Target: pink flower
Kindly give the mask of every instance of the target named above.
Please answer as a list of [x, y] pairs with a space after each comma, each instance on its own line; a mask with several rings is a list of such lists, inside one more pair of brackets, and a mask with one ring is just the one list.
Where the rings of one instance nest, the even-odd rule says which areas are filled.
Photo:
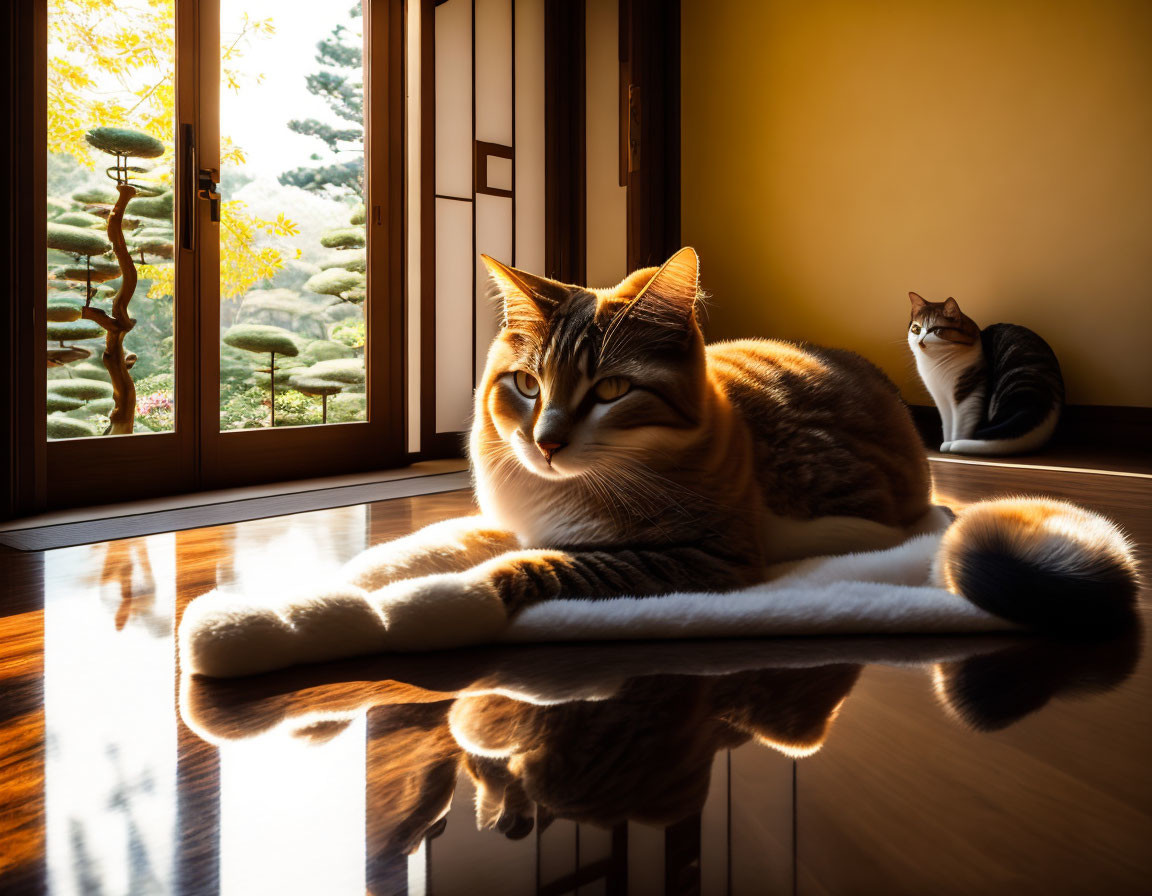
[[171, 412], [173, 409], [173, 402], [170, 394], [163, 392], [156, 392], [138, 399], [137, 411], [139, 415], [146, 416], [150, 414]]

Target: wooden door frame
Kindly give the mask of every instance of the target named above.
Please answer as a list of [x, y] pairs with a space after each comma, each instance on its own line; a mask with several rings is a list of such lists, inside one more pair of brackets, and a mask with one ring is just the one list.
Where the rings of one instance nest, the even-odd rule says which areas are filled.
[[[620, 0], [619, 40], [621, 73], [620, 110], [621, 148], [621, 184], [627, 186], [627, 270], [661, 264], [681, 247], [680, 92], [680, 0]], [[629, 135], [629, 87], [634, 88], [634, 101], [639, 103], [639, 133]], [[636, 140], [639, 151], [639, 165], [629, 165], [628, 157], [630, 137]]]
[[585, 284], [587, 255], [586, 238], [586, 112], [587, 92], [586, 69], [586, 5], [584, 0], [545, 0], [545, 276], [567, 283]]
[[0, 399], [0, 454], [6, 462], [5, 475], [0, 482], [0, 519], [29, 514], [44, 505], [46, 479], [44, 459], [46, 439], [45, 402], [46, 341], [38, 337], [46, 328], [45, 287], [42, 263], [46, 250], [46, 231], [28, 223], [46, 220], [46, 155], [38, 142], [46, 116], [46, 9], [40, 0], [11, 0], [0, 14], [5, 73], [10, 97], [6, 112], [0, 119], [0, 243], [0, 265], [6, 283], [0, 348], [6, 383]]
[[[44, 442], [45, 504], [50, 508], [107, 503], [186, 492], [196, 488], [194, 460], [196, 451], [195, 413], [196, 376], [186, 373], [194, 370], [196, 285], [191, 253], [178, 247], [175, 256], [175, 295], [173, 305], [175, 430], [169, 433], [146, 433]], [[178, 63], [175, 68], [175, 118], [177, 134], [181, 132], [180, 122], [192, 120], [197, 103], [195, 84], [197, 61], [194, 44], [197, 12], [195, 0], [176, 0], [174, 28]], [[188, 175], [178, 139], [175, 156], [174, 184], [183, 184]], [[35, 299], [36, 308], [43, 308], [46, 301], [45, 283], [41, 277]], [[176, 208], [172, 219], [176, 232], [187, 209]], [[41, 150], [47, 141], [42, 124], [37, 136]], [[40, 194], [46, 193], [40, 181]], [[83, 495], [78, 501], [72, 495]]]
[[[405, 0], [363, 0], [364, 19], [366, 224], [368, 248], [368, 297], [365, 302], [368, 340], [365, 347], [368, 422], [220, 432], [219, 427], [219, 348], [220, 304], [208, 296], [218, 296], [219, 230], [204, 213], [198, 216], [198, 241], [201, 246], [199, 320], [200, 453], [198, 479], [201, 488], [216, 488], [400, 466], [407, 462], [405, 423], [405, 292], [406, 288], [405, 213]], [[203, 147], [200, 168], [219, 167], [218, 66], [205, 64], [199, 74], [198, 142]], [[217, 6], [204, 3], [200, 25], [201, 42], [218, 33], [219, 27]], [[318, 470], [317, 458], [325, 459]]]
[[[0, 484], [0, 518], [8, 519], [60, 507], [107, 503], [223, 486], [398, 466], [405, 463], [405, 253], [404, 249], [405, 91], [404, 0], [365, 0], [366, 174], [369, 180], [369, 340], [366, 352], [369, 381], [369, 423], [231, 433], [227, 452], [205, 459], [203, 426], [218, 427], [218, 340], [206, 338], [218, 332], [218, 306], [206, 314], [199, 287], [203, 281], [187, 250], [178, 250], [175, 316], [177, 383], [175, 432], [47, 442], [45, 415], [46, 381], [44, 229], [28, 223], [46, 220], [47, 7], [45, 0], [12, 0], [0, 15], [4, 28], [5, 62], [12, 102], [0, 125], [7, 131], [1, 150], [5, 275], [8, 285], [0, 344], [7, 381], [0, 404], [0, 454], [8, 464]], [[204, 123], [216, 113], [218, 82], [209, 84], [194, 45], [214, 5], [200, 0], [177, 0], [175, 28], [182, 55], [176, 76], [177, 143], [183, 140], [183, 124], [195, 124], [200, 167], [209, 167], [207, 148]], [[197, 245], [207, 247], [216, 236], [198, 215]], [[184, 154], [177, 151], [175, 184], [185, 184]], [[188, 212], [181, 201], [174, 224], [177, 229]]]

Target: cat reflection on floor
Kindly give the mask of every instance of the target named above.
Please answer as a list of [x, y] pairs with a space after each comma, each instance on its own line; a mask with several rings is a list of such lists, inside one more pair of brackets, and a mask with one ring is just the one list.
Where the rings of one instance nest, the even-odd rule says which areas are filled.
[[895, 643], [876, 640], [843, 644], [703, 645], [689, 657], [651, 645], [596, 651], [595, 662], [580, 648], [530, 648], [453, 672], [426, 658], [413, 658], [397, 668], [395, 660], [352, 662], [279, 674], [244, 683], [185, 677], [181, 708], [187, 724], [205, 739], [217, 741], [285, 733], [319, 742], [332, 738], [361, 713], [371, 711], [369, 789], [384, 817], [373, 817], [373, 827], [390, 855], [409, 854], [444, 822], [462, 769], [476, 785], [476, 823], [516, 840], [554, 817], [607, 827], [629, 820], [668, 826], [703, 809], [715, 754], [753, 741], [797, 760], [815, 756], [829, 736], [839, 711], [868, 663], [923, 666], [946, 712], [969, 729], [999, 730], [1038, 710], [1054, 698], [1110, 690], [1128, 678], [1140, 654], [1140, 631], [1134, 622], [1112, 637], [1085, 644], [1053, 639], [977, 639]]

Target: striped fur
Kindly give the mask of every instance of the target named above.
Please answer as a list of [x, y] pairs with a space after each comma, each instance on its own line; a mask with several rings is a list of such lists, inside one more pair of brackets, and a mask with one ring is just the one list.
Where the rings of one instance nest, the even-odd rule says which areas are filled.
[[[773, 340], [746, 340], [705, 346], [697, 320], [697, 257], [685, 248], [659, 269], [639, 270], [613, 289], [593, 290], [543, 280], [488, 260], [504, 299], [505, 326], [492, 345], [476, 399], [470, 450], [480, 517], [450, 521], [369, 551], [350, 564], [341, 583], [282, 600], [253, 602], [215, 593], [192, 602], [180, 627], [185, 668], [213, 675], [235, 675], [360, 653], [442, 649], [515, 637], [510, 621], [526, 619], [519, 637], [563, 637], [566, 630], [584, 637], [683, 636], [715, 632], [761, 634], [994, 628], [1006, 624], [925, 584], [943, 519], [931, 509], [927, 463], [908, 412], [890, 381], [871, 363], [849, 352]], [[1121, 536], [1078, 541], [1077, 527], [1104, 532], [1110, 524], [1075, 508], [1042, 512], [1052, 522], [1027, 528], [1038, 510], [998, 504], [965, 511], [940, 560], [940, 585], [1011, 621], [1038, 624], [1131, 604], [1136, 574]], [[938, 330], [942, 342], [980, 352], [980, 332], [961, 322]], [[1059, 600], [1044, 604], [1011, 596], [1031, 580], [1061, 592]], [[827, 555], [849, 555], [796, 572], [780, 564]], [[580, 624], [563, 625], [572, 597], [586, 598]], [[605, 619], [604, 633], [587, 626], [588, 606]], [[746, 615], [779, 605], [780, 622]], [[692, 617], [695, 632], [667, 614]], [[685, 600], [704, 612], [685, 614]]]
[[981, 331], [951, 297], [944, 302], [930, 302], [911, 292], [912, 312], [907, 338], [920, 374], [941, 414], [943, 435], [940, 451], [961, 454], [1004, 455], [1036, 451], [1048, 441], [1055, 429], [1064, 400], [1064, 386], [1056, 355], [1042, 338], [1023, 326], [999, 323]]

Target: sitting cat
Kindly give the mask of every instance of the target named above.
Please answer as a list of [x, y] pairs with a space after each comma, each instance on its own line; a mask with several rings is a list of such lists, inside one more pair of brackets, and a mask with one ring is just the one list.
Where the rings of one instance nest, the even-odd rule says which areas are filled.
[[1036, 451], [1048, 441], [1055, 429], [1064, 401], [1064, 386], [1057, 357], [1045, 341], [1034, 332], [1022, 326], [1000, 323], [981, 330], [972, 319], [966, 316], [952, 297], [942, 302], [930, 302], [911, 291], [911, 320], [907, 336], [919, 373], [941, 415], [943, 434], [940, 452], [982, 455], [1006, 455]]
[[[706, 346], [697, 322], [698, 258], [692, 249], [681, 249], [662, 268], [638, 270], [612, 289], [592, 290], [543, 279], [485, 259], [503, 295], [504, 324], [491, 347], [476, 399], [469, 451], [481, 516], [443, 522], [395, 542], [371, 548], [348, 565], [343, 583], [289, 600], [254, 602], [214, 593], [191, 602], [179, 630], [184, 670], [218, 676], [239, 675], [305, 662], [384, 651], [440, 649], [497, 640], [524, 606], [561, 597], [653, 596], [680, 591], [723, 592], [766, 581], [774, 564], [806, 557], [889, 548], [933, 520], [927, 462], [915, 427], [893, 384], [872, 364], [850, 352], [770, 340], [743, 340]], [[991, 612], [1027, 624], [1065, 623], [1131, 603], [1137, 586], [1130, 547], [1111, 523], [1068, 504], [1028, 502], [975, 505], [947, 532], [937, 564], [937, 582]], [[1016, 593], [1034, 580], [1045, 586], [1036, 595]]]

